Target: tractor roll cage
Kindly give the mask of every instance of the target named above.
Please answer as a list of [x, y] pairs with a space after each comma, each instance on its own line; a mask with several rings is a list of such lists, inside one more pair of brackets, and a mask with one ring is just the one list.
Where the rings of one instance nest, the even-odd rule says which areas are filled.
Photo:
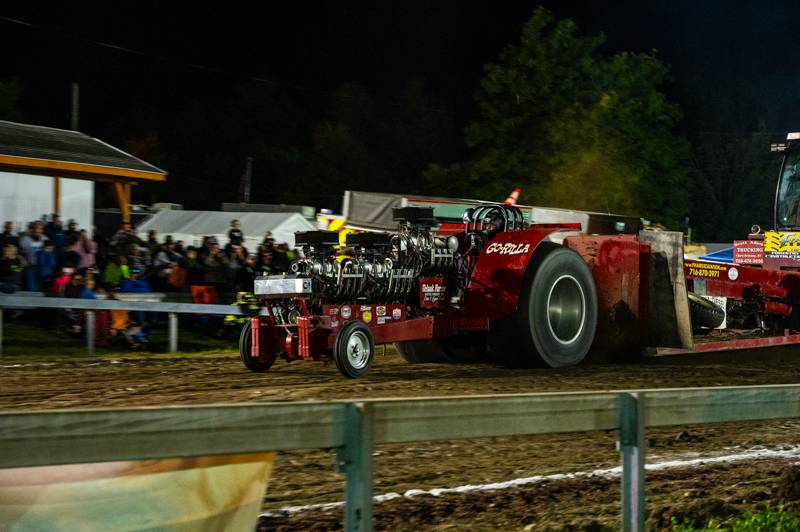
[[482, 231], [486, 228], [484, 220], [491, 214], [495, 214], [502, 219], [502, 231], [524, 229], [524, 218], [520, 209], [514, 206], [502, 204], [494, 204], [490, 205], [483, 205], [467, 209], [464, 216], [465, 228], [467, 232], [476, 231]]

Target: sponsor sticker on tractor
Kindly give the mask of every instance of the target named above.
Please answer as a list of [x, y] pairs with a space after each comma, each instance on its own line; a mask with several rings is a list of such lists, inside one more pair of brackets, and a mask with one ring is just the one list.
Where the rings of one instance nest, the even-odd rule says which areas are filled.
[[[684, 262], [685, 272], [686, 277], [695, 277], [713, 279], [722, 279], [724, 274], [729, 277], [728, 266], [723, 264], [711, 263], [695, 261], [688, 261]], [[738, 270], [734, 275], [738, 278]]]
[[757, 240], [735, 240], [733, 248], [733, 261], [737, 264], [763, 264], [764, 260], [764, 242]]
[[380, 317], [385, 316], [386, 316], [386, 307], [384, 306], [377, 306], [376, 309], [376, 315]]
[[775, 232], [769, 231], [765, 233], [764, 244], [764, 253], [770, 255], [783, 254], [790, 258], [796, 258], [800, 257], [800, 232]]
[[530, 249], [530, 244], [518, 244], [508, 243], [504, 244], [500, 243], [494, 243], [487, 246], [485, 253], [488, 254], [492, 254], [497, 253], [503, 255], [515, 255], [528, 253]]
[[370, 310], [364, 310], [362, 313], [362, 320], [366, 323], [370, 323], [372, 320], [372, 314]]
[[446, 297], [446, 280], [442, 277], [435, 277], [420, 277], [420, 306], [423, 308], [438, 308], [444, 305]]
[[394, 308], [392, 311], [392, 318], [395, 320], [400, 320], [402, 317], [402, 310], [399, 308]]
[[349, 306], [343, 306], [341, 309], [341, 317], [346, 320], [350, 318], [352, 314], [351, 315], [351, 310]]
[[782, 231], [769, 231], [765, 233], [764, 244], [764, 268], [779, 270], [785, 267], [793, 268], [797, 267], [800, 262], [800, 232]]

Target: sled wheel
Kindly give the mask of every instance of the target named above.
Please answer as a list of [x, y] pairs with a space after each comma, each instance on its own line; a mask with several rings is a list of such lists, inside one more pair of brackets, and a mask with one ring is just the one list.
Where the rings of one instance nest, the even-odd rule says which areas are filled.
[[536, 253], [532, 260], [536, 260], [526, 274], [521, 292], [518, 310], [508, 318], [497, 322], [492, 331], [493, 353], [503, 363], [514, 366], [540, 366], [556, 368], [575, 365], [584, 360], [593, 342], [597, 323], [597, 298], [595, 284], [588, 265], [577, 253], [566, 248], [553, 246]]
[[276, 359], [275, 353], [265, 358], [257, 358], [252, 356], [252, 332], [250, 319], [248, 319], [242, 328], [239, 341], [239, 349], [240, 357], [245, 366], [253, 372], [262, 373], [268, 371]]
[[415, 340], [411, 341], [394, 342], [394, 345], [399, 354], [403, 357], [406, 362], [413, 363], [443, 363], [447, 361], [446, 356], [441, 346], [437, 342], [430, 340]]
[[453, 336], [440, 341], [440, 345], [446, 360], [451, 363], [475, 363], [481, 361], [487, 353], [487, 339], [485, 334], [481, 333], [472, 333]]
[[333, 351], [333, 357], [341, 373], [348, 378], [356, 378], [365, 374], [371, 367], [374, 357], [374, 343], [372, 334], [369, 328], [360, 321], [350, 321], [342, 327], [337, 335]]
[[704, 327], [710, 329], [714, 329], [720, 326], [723, 322], [725, 318], [725, 312], [722, 308], [708, 300], [698, 296], [692, 293], [688, 293], [689, 304], [692, 327], [696, 329], [700, 327]]

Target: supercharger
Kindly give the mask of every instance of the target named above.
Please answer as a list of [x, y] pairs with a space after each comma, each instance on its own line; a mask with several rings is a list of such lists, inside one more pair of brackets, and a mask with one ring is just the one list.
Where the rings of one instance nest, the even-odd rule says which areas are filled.
[[[445, 238], [434, 236], [427, 227], [410, 222], [401, 223], [399, 231], [393, 234], [371, 234], [348, 235], [346, 252], [336, 252], [331, 235], [320, 232], [299, 233], [295, 239], [302, 245], [305, 257], [293, 262], [290, 269], [293, 276], [311, 280], [310, 298], [326, 302], [354, 301], [363, 298], [387, 302], [404, 300], [407, 296], [418, 289], [417, 280], [421, 275], [444, 274], [453, 270], [455, 262], [455, 251]], [[276, 282], [264, 282], [256, 295], [271, 295], [278, 297], [285, 294], [276, 293], [266, 294], [265, 290], [281, 291]]]

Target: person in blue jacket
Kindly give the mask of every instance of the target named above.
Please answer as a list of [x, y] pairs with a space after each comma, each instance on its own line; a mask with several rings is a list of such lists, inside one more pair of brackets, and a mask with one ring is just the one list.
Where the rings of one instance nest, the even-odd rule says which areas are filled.
[[[143, 272], [138, 268], [129, 268], [129, 278], [120, 280], [120, 293], [151, 293], [152, 289], [146, 279], [140, 277]], [[144, 311], [134, 311], [131, 314], [134, 319], [140, 326], [144, 326], [145, 316]]]
[[40, 281], [40, 286], [49, 288], [52, 283], [52, 279], [58, 268], [58, 261], [54, 250], [54, 246], [51, 241], [47, 241], [43, 248], [35, 251], [37, 274]]

